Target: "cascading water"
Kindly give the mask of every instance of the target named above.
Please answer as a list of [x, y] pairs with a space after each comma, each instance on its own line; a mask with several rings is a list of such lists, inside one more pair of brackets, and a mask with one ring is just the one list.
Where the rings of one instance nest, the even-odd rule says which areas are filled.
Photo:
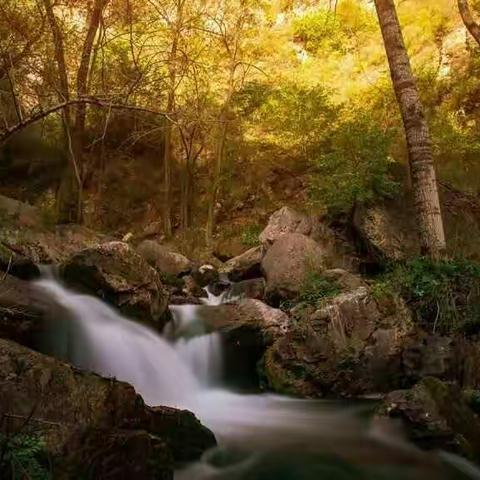
[[[274, 395], [240, 395], [220, 388], [222, 362], [220, 336], [216, 333], [205, 333], [193, 305], [172, 307], [174, 332], [189, 332], [190, 337], [171, 343], [147, 327], [130, 321], [96, 298], [67, 290], [50, 277], [37, 282], [37, 286], [57, 304], [54, 329], [61, 338], [49, 343], [52, 352], [80, 367], [133, 384], [148, 404], [173, 406], [191, 410], [216, 434], [220, 447], [207, 455], [202, 461], [176, 474], [176, 480], [273, 480], [395, 479], [454, 478], [480, 478], [480, 474], [468, 463], [455, 457], [448, 462], [455, 465], [455, 475], [447, 474], [438, 459], [425, 455], [396, 437], [381, 431], [367, 429], [367, 422], [358, 415], [359, 407], [341, 407], [331, 402], [297, 400]], [[210, 295], [208, 303], [222, 302], [222, 298]]]

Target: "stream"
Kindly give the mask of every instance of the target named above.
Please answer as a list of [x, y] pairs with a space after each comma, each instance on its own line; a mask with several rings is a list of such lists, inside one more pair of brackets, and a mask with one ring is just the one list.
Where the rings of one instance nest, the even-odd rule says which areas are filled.
[[[55, 323], [53, 333], [43, 340], [43, 350], [84, 369], [131, 383], [149, 405], [166, 405], [193, 411], [199, 419], [215, 433], [219, 447], [205, 454], [201, 461], [176, 472], [175, 480], [359, 480], [429, 479], [480, 479], [480, 472], [464, 459], [443, 452], [427, 454], [404, 441], [391, 424], [371, 424], [371, 404], [302, 400], [271, 394], [237, 392], [226, 388], [221, 338], [219, 333], [202, 334], [194, 304], [170, 307], [174, 318], [173, 330], [187, 331], [194, 326], [198, 334], [170, 341], [144, 325], [129, 320], [97, 298], [69, 291], [55, 280], [51, 278], [38, 281], [37, 285], [57, 306], [51, 316], [66, 320]], [[206, 302], [219, 304], [223, 298], [210, 295]]]

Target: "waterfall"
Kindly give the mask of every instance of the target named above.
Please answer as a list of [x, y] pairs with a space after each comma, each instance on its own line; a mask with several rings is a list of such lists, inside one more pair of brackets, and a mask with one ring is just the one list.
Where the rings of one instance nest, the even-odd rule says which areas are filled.
[[[216, 435], [220, 448], [206, 456], [202, 461], [176, 474], [176, 480], [289, 479], [346, 478], [420, 479], [438, 476], [439, 461], [423, 454], [396, 436], [372, 432], [358, 414], [359, 407], [339, 406], [338, 402], [300, 400], [269, 394], [244, 395], [231, 392], [221, 387], [222, 369], [221, 340], [217, 333], [207, 333], [196, 313], [197, 306], [189, 305], [172, 307], [174, 322], [166, 339], [146, 326], [123, 317], [117, 311], [96, 298], [70, 291], [51, 277], [36, 282], [36, 286], [56, 304], [50, 324], [56, 335], [45, 349], [81, 368], [91, 370], [108, 377], [113, 377], [131, 383], [149, 405], [165, 405], [192, 410]], [[360, 464], [362, 468], [378, 467], [378, 463], [393, 464], [395, 469], [386, 471], [380, 477], [375, 469], [371, 475], [363, 470], [357, 476], [334, 474], [330, 464], [325, 464], [325, 455], [331, 455], [346, 463], [346, 472], [351, 470], [350, 464]], [[446, 476], [441, 478], [480, 478], [477, 470], [465, 461], [446, 457], [445, 461], [464, 473], [466, 477]], [[207, 302], [219, 304], [223, 299], [210, 294]], [[186, 338], [174, 340], [180, 331]]]

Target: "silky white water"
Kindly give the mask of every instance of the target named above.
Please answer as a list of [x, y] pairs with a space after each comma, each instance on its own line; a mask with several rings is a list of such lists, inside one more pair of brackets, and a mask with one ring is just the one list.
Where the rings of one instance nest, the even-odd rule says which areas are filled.
[[[52, 352], [79, 367], [131, 383], [149, 405], [166, 405], [192, 410], [203, 423], [213, 430], [220, 445], [251, 453], [227, 465], [215, 466], [215, 461], [204, 460], [175, 475], [178, 480], [237, 479], [289, 479], [337, 478], [318, 474], [320, 466], [304, 460], [305, 455], [331, 454], [352, 462], [366, 462], [384, 457], [397, 465], [407, 465], [421, 470], [433, 468], [435, 463], [414, 448], [382, 429], [369, 429], [366, 422], [359, 419], [358, 408], [339, 408], [336, 403], [298, 400], [274, 395], [242, 395], [221, 388], [222, 370], [222, 356], [221, 339], [218, 333], [205, 333], [196, 314], [196, 306], [188, 305], [171, 307], [174, 319], [168, 336], [172, 338], [181, 333], [184, 338], [168, 341], [146, 326], [128, 320], [97, 298], [72, 292], [51, 278], [38, 281], [37, 285], [56, 305], [52, 321], [52, 329], [55, 333]], [[278, 472], [260, 474], [268, 465], [281, 465], [288, 457], [292, 461]], [[424, 478], [423, 473], [419, 476], [393, 476], [389, 474], [385, 478]], [[457, 470], [472, 467], [457, 459]], [[472, 470], [465, 478], [480, 478], [476, 470]], [[222, 300], [210, 294], [209, 301], [213, 304]], [[293, 459], [299, 456], [303, 459], [296, 466]], [[270, 455], [277, 455], [273, 464]]]

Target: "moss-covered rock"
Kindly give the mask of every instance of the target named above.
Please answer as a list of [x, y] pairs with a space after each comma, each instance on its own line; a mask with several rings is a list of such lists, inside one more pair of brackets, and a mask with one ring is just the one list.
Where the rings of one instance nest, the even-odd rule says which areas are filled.
[[167, 319], [168, 293], [164, 287], [157, 272], [139, 255], [127, 244], [122, 242], [108, 242], [79, 252], [70, 257], [61, 267], [61, 274], [68, 284], [85, 289], [90, 292], [96, 294], [117, 307], [126, 315], [152, 323], [161, 329]]

